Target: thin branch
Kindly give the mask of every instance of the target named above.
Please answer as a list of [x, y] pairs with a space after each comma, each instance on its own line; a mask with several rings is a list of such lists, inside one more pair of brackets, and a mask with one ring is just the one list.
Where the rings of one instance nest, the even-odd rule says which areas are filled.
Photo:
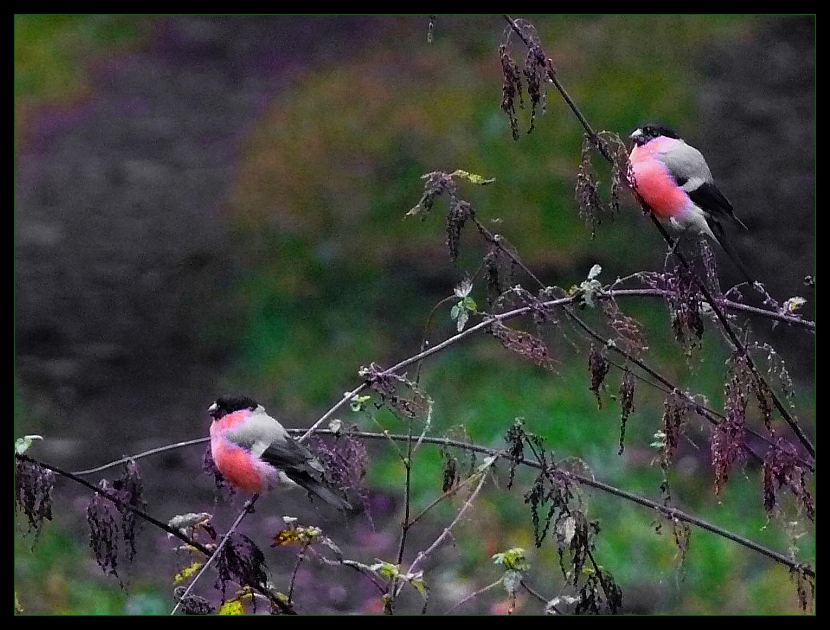
[[15, 454], [16, 458], [33, 463], [52, 471], [59, 475], [69, 479], [101, 495], [119, 507], [127, 510], [139, 517], [196, 549], [208, 557], [213, 553], [209, 548], [178, 530], [148, 514], [140, 509], [122, 500], [117, 496], [108, 491], [97, 486], [71, 472], [65, 471], [58, 467], [35, 459], [23, 454]]
[[415, 517], [410, 522], [410, 527], [412, 526], [430, 511], [441, 502], [454, 494], [471, 482], [477, 475], [471, 475], [471, 476], [448, 490], [434, 500], [427, 506]]
[[352, 560], [340, 558], [333, 560], [318, 552], [312, 546], [307, 549], [321, 562], [330, 566], [345, 566], [353, 569], [368, 579], [382, 595], [386, 592], [386, 588], [378, 581], [375, 573], [368, 568], [365, 564]]
[[350, 402], [353, 398], [361, 393], [370, 386], [368, 382], [365, 382], [350, 392], [345, 393], [342, 398], [311, 426], [303, 434], [297, 441], [302, 442], [309, 438], [321, 424], [333, 416], [341, 407]]
[[[749, 305], [722, 298], [715, 300], [716, 304], [730, 310], [741, 311], [762, 317], [779, 321], [791, 325], [805, 328], [814, 333], [815, 331], [815, 322], [799, 317], [783, 313]], [[637, 288], [633, 289], [615, 289], [608, 292], [615, 297], [628, 296], [646, 297], [648, 296], [661, 297], [665, 297], [670, 294], [667, 290], [652, 288]]]
[[104, 471], [104, 470], [145, 457], [171, 450], [209, 441], [210, 437], [204, 437], [166, 445], [145, 451], [133, 456], [127, 456], [100, 466], [80, 471], [73, 472], [74, 475], [86, 475]]
[[552, 610], [558, 614], [562, 614], [562, 612], [553, 605], [551, 603], [552, 600], [549, 600], [529, 586], [524, 579], [520, 580], [520, 585], [530, 594], [545, 605], [547, 609]]
[[296, 578], [300, 566], [304, 560], [306, 552], [310, 545], [309, 541], [303, 543], [302, 548], [298, 554], [296, 562], [292, 572], [289, 587], [287, 598], [289, 605], [292, 601]]
[[502, 584], [502, 578], [500, 578], [492, 583], [468, 595], [445, 611], [443, 614], [449, 614], [469, 601]]
[[401, 526], [401, 534], [396, 564], [400, 565], [403, 559], [406, 541], [408, 532], [411, 525], [409, 521], [411, 505], [411, 484], [412, 462], [412, 419], [410, 419], [408, 425], [409, 430], [407, 437], [407, 455], [404, 460], [405, 472], [404, 517]]
[[453, 520], [442, 532], [438, 537], [426, 550], [419, 552], [415, 559], [411, 564], [407, 573], [410, 577], [415, 574], [415, 568], [421, 564], [431, 553], [435, 551], [450, 534], [452, 529], [461, 519], [472, 504], [479, 493], [487, 477], [487, 473], [490, 468], [496, 461], [498, 456], [494, 454], [491, 460], [479, 468], [480, 480]]
[[[567, 104], [579, 121], [588, 135], [592, 144], [611, 162], [612, 158], [604, 142], [596, 133], [563, 86], [559, 81], [551, 59], [547, 57], [547, 74], [548, 78], [554, 85], [560, 93]], [[512, 29], [529, 49], [535, 47], [535, 43], [525, 34], [515, 20], [507, 15], [502, 15]]]

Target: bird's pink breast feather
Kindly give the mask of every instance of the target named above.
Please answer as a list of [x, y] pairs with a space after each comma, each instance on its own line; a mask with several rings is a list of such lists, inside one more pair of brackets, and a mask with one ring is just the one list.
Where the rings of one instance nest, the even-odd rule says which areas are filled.
[[218, 469], [229, 483], [236, 487], [249, 492], [260, 493], [266, 489], [273, 470], [269, 465], [254, 455], [247, 449], [231, 442], [226, 436], [227, 431], [243, 423], [251, 413], [247, 410], [242, 410], [227, 415], [211, 424], [210, 430], [211, 440], [211, 454]]
[[690, 198], [683, 189], [679, 187], [667, 167], [658, 158], [659, 153], [671, 148], [669, 143], [677, 141], [667, 138], [659, 138], [641, 146], [636, 146], [632, 151], [629, 159], [634, 177], [637, 192], [651, 209], [658, 218], [666, 220], [683, 214], [691, 202]]

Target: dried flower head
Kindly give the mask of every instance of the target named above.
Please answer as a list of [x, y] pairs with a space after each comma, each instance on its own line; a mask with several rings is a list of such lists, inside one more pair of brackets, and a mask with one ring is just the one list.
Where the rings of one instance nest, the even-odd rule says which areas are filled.
[[391, 373], [385, 373], [383, 369], [375, 363], [371, 363], [368, 367], [361, 367], [359, 374], [380, 396], [383, 403], [406, 418], [412, 418], [425, 415], [430, 407], [429, 398], [412, 382], [403, 375]]
[[554, 366], [553, 361], [548, 352], [546, 344], [539, 338], [529, 333], [508, 327], [498, 321], [493, 323], [488, 331], [499, 340], [505, 348], [530, 360], [539, 366], [551, 370]]
[[21, 508], [28, 522], [28, 533], [35, 532], [35, 539], [40, 534], [44, 520], [52, 520], [52, 494], [54, 483], [54, 473], [25, 456], [18, 455], [15, 462], [16, 466], [15, 478], [16, 490], [16, 499], [15, 508]]
[[123, 541], [127, 561], [132, 561], [136, 553], [135, 542], [137, 519], [132, 508], [143, 511], [147, 506], [142, 496], [143, 483], [134, 462], [130, 461], [125, 466], [125, 471], [122, 476], [111, 483], [103, 478], [98, 485], [100, 491], [95, 493], [87, 507], [87, 520], [90, 532], [90, 546], [100, 567], [108, 574], [118, 576], [117, 572], [118, 564], [122, 554], [121, 546]]
[[724, 387], [725, 399], [724, 411], [725, 419], [712, 428], [711, 450], [715, 481], [715, 493], [719, 493], [726, 482], [732, 465], [745, 457], [746, 439], [746, 409], [748, 401], [748, 394], [754, 380], [748, 368], [745, 355], [735, 352], [730, 358], [728, 365], [727, 380]]
[[795, 447], [783, 438], [779, 438], [775, 445], [771, 446], [764, 457], [763, 481], [764, 506], [769, 515], [775, 515], [779, 508], [779, 495], [781, 490], [786, 488], [798, 499], [801, 510], [812, 522], [815, 518], [815, 508], [813, 498], [807, 487], [807, 472], [801, 464]]
[[624, 451], [624, 441], [627, 421], [634, 408], [635, 378], [632, 372], [626, 370], [621, 381], [618, 393], [620, 404], [620, 429], [619, 448], [618, 455], [622, 455]]
[[267, 575], [265, 569], [265, 558], [263, 553], [251, 539], [242, 534], [234, 533], [221, 549], [215, 563], [219, 574], [218, 583], [221, 589], [223, 601], [225, 599], [227, 582], [235, 582], [242, 586], [249, 586], [255, 588], [263, 588], [267, 582]]
[[591, 377], [590, 391], [594, 392], [599, 409], [602, 409], [602, 400], [600, 394], [600, 389], [610, 369], [610, 364], [604, 353], [597, 350], [592, 343], [589, 355], [588, 366]]

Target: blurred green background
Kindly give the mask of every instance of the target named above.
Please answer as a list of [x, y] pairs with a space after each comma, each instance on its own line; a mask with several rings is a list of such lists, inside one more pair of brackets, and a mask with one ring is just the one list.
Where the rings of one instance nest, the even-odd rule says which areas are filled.
[[[468, 227], [457, 265], [446, 256], [443, 199], [425, 221], [403, 217], [420, 197], [424, 172], [461, 169], [497, 179], [487, 188], [461, 183], [461, 192], [489, 228], [505, 235], [538, 278], [566, 289], [584, 280], [593, 263], [603, 265], [602, 281], [663, 265], [663, 242], [629, 198], [614, 221], [601, 224], [593, 241], [578, 214], [573, 192], [582, 141], [581, 127], [554, 90], [534, 132], [514, 142], [502, 110], [498, 49], [504, 27], [502, 17], [438, 17], [429, 44], [426, 17], [15, 17], [16, 266], [16, 435], [41, 432], [47, 439], [34, 455], [75, 470], [166, 442], [206, 435], [204, 410], [219, 392], [240, 391], [253, 395], [291, 426], [307, 426], [358, 382], [357, 369], [374, 361], [386, 367], [417, 352], [429, 312], [467, 273], [474, 274], [486, 250]], [[646, 119], [670, 123], [705, 153], [716, 177], [751, 232], [736, 235], [738, 251], [778, 301], [804, 294], [812, 317], [812, 291], [800, 283], [814, 265], [814, 21], [812, 17], [674, 16], [530, 17], [565, 86], [595, 127], [625, 135]], [[661, 474], [650, 446], [662, 412], [663, 395], [639, 384], [622, 457], [618, 455], [618, 372], [611, 371], [602, 411], [588, 388], [587, 343], [562, 321], [545, 332], [556, 368], [546, 372], [509, 353], [492, 337], [470, 340], [425, 362], [420, 384], [435, 402], [433, 434], [463, 425], [476, 443], [497, 447], [516, 416], [545, 439], [557, 458], [580, 457], [598, 479], [659, 501]], [[794, 613], [800, 609], [786, 570], [727, 541], [695, 529], [682, 567], [667, 522], [658, 535], [656, 515], [617, 499], [586, 491], [588, 514], [602, 523], [595, 556], [623, 587], [625, 611], [645, 613]], [[125, 589], [101, 575], [84, 544], [82, 494], [59, 483], [55, 495], [70, 494], [37, 542], [16, 535], [16, 593], [27, 613], [160, 613], [170, 609], [172, 565], [135, 564]], [[533, 476], [523, 471], [516, 489], [490, 489], [426, 574], [438, 612], [499, 576], [490, 555], [517, 545], [528, 548], [533, 586], [551, 598], [563, 588], [554, 544], [534, 549], [528, 509], [520, 495]], [[762, 507], [760, 470], [754, 464], [735, 471], [721, 496], [714, 496], [707, 426], [691, 417], [670, 478], [676, 506], [782, 552], [791, 542], [779, 519], [768, 523]], [[705, 395], [714, 409], [722, 405], [727, 348], [712, 327], [689, 360], [672, 338], [666, 306], [653, 300], [631, 300], [620, 305], [646, 328], [647, 362], [682, 388]], [[387, 502], [372, 528], [329, 532], [339, 543], [349, 537], [358, 560], [395, 559], [404, 471], [393, 450], [372, 444], [368, 483]], [[211, 487], [206, 477], [190, 488], [202, 451], [147, 464], [150, 511], [164, 515], [206, 509]], [[757, 339], [775, 344], [796, 381], [798, 417], [811, 434], [814, 415], [813, 337], [759, 319], [749, 323]], [[440, 493], [440, 453], [424, 446], [415, 461], [414, 504], [423, 508]], [[402, 421], [382, 410], [374, 418], [345, 411], [340, 417], [369, 430], [405, 431]], [[318, 601], [319, 610], [374, 610], [372, 593], [343, 602], [333, 595]], [[453, 515], [444, 505], [414, 538], [412, 557]], [[433, 343], [454, 333], [449, 304], [437, 311], [428, 337]], [[814, 562], [813, 530], [802, 517], [796, 529], [800, 559]], [[505, 594], [495, 589], [458, 612], [498, 611]], [[726, 287], [740, 279], [725, 261], [720, 278]], [[540, 612], [539, 603], [520, 599], [520, 612]], [[485, 306], [484, 286], [475, 286], [472, 297]], [[600, 328], [601, 318], [587, 311], [584, 317]]]

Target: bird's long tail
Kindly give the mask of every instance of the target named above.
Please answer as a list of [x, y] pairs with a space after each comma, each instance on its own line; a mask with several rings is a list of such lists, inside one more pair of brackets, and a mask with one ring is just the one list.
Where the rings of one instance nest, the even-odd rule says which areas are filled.
[[285, 474], [293, 481], [309, 492], [313, 494], [339, 510], [344, 512], [353, 514], [360, 511], [360, 506], [354, 506], [343, 496], [341, 492], [332, 488], [325, 482], [319, 480], [308, 472], [303, 470], [286, 470]]
[[[727, 237], [721, 224], [716, 221], [708, 221], [709, 226], [715, 238], [721, 247], [732, 260], [735, 265], [740, 271], [747, 282], [751, 285], [754, 283], [754, 280], [737, 254], [731, 243]], [[742, 222], [738, 222], [745, 227], [746, 227]]]

